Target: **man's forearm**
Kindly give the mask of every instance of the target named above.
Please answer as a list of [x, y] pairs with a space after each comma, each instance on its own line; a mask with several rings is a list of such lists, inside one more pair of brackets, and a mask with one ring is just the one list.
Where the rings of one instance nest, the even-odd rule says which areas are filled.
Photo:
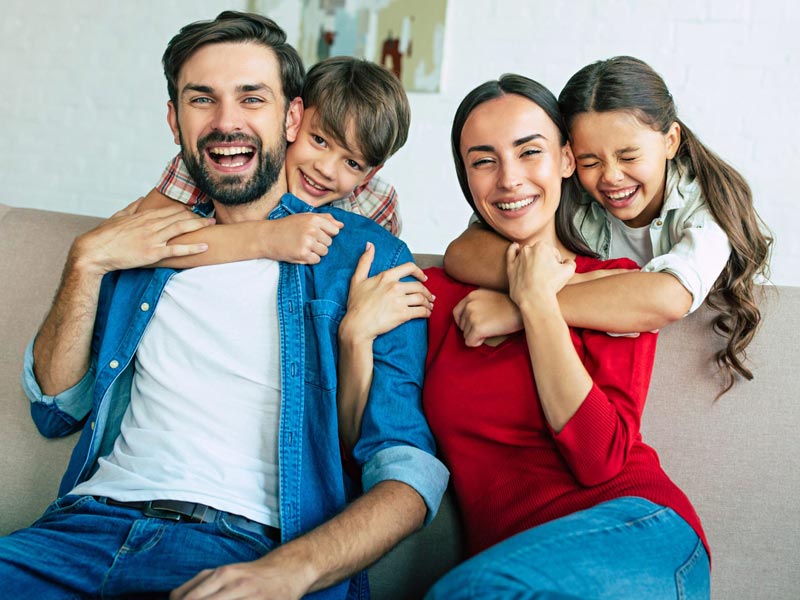
[[262, 559], [277, 565], [284, 564], [289, 567], [289, 572], [295, 572], [299, 564], [304, 566], [308, 592], [323, 589], [347, 578], [378, 560], [400, 541], [419, 528], [424, 521], [427, 509], [422, 497], [412, 488], [405, 483], [390, 480], [381, 482], [346, 508], [342, 513], [303, 536], [276, 549]]
[[43, 393], [47, 395], [56, 395], [78, 383], [89, 368], [91, 338], [96, 312], [102, 274], [83, 269], [71, 251], [64, 269], [60, 286], [50, 311], [36, 337], [33, 348], [35, 376]]

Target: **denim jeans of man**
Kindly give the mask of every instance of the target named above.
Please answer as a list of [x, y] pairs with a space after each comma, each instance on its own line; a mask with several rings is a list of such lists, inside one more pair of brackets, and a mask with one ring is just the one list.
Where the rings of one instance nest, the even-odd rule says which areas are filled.
[[710, 595], [709, 560], [704, 546], [694, 530], [672, 510], [641, 498], [625, 497], [616, 499], [522, 532], [476, 555], [452, 571], [436, 584], [425, 598], [429, 600], [477, 598], [508, 599], [589, 599], [612, 598], [616, 600], [707, 599]]
[[276, 544], [267, 537], [232, 526], [224, 515], [209, 523], [178, 522], [166, 519], [146, 517], [136, 509], [106, 505], [89, 496], [64, 496], [50, 506], [42, 517], [30, 527], [0, 539], [0, 587], [4, 598], [33, 598], [40, 600], [99, 598], [165, 598], [171, 590], [189, 580], [201, 570], [231, 563], [255, 560], [271, 550]]

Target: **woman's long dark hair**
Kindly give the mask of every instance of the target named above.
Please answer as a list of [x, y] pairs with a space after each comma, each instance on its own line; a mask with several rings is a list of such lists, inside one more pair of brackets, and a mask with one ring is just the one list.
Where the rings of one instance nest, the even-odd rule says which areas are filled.
[[674, 101], [663, 80], [649, 65], [634, 57], [620, 56], [588, 65], [579, 71], [569, 80], [559, 96], [559, 107], [569, 128], [576, 116], [588, 112], [628, 111], [644, 124], [665, 135], [674, 121], [680, 125], [681, 137], [675, 161], [677, 168], [689, 169], [689, 175], [696, 178], [712, 216], [727, 235], [732, 248], [731, 256], [708, 296], [707, 303], [718, 312], [713, 322], [714, 329], [728, 340], [726, 347], [717, 353], [716, 359], [726, 378], [723, 394], [733, 386], [735, 373], [752, 380], [752, 373], [745, 365], [747, 347], [755, 334], [761, 318], [755, 295], [755, 276], [768, 277], [768, 262], [772, 239], [767, 228], [754, 209], [751, 190], [742, 175], [704, 145], [678, 117]]
[[[522, 76], [513, 74], [504, 74], [498, 80], [488, 81], [469, 92], [456, 111], [451, 132], [451, 147], [457, 175], [463, 194], [476, 215], [478, 215], [469, 187], [466, 169], [460, 150], [461, 134], [470, 113], [481, 104], [508, 94], [515, 94], [526, 98], [541, 108], [559, 129], [561, 147], [567, 143], [568, 139], [566, 124], [559, 110], [556, 98], [549, 90], [537, 82]], [[555, 214], [556, 235], [568, 250], [578, 254], [596, 257], [596, 253], [590, 249], [578, 231], [574, 223], [574, 216], [576, 212], [581, 191], [575, 173], [563, 179], [562, 186], [561, 200]]]

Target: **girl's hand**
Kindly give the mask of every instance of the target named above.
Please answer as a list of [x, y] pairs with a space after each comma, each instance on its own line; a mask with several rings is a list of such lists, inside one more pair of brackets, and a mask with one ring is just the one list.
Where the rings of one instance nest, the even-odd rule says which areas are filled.
[[576, 264], [574, 260], [563, 258], [557, 248], [547, 242], [537, 242], [529, 246], [521, 246], [516, 243], [510, 245], [506, 254], [509, 285], [509, 294], [514, 303], [521, 307], [523, 303], [530, 303], [534, 305], [554, 301], [558, 292], [567, 284], [575, 272]]
[[475, 347], [481, 345], [489, 338], [509, 335], [523, 329], [522, 319], [518, 307], [506, 294], [492, 290], [480, 288], [471, 292], [456, 305], [453, 311], [454, 318], [458, 326], [463, 332], [465, 343], [468, 347]]
[[[347, 312], [340, 326], [340, 336], [354, 341], [373, 341], [377, 336], [389, 331], [411, 319], [429, 317], [433, 308], [434, 297], [422, 282], [428, 278], [418, 266], [411, 262], [403, 264], [368, 278], [370, 267], [374, 258], [374, 245], [368, 242], [366, 249], [359, 261], [351, 280], [347, 306]], [[399, 280], [410, 275], [420, 281], [404, 282]]]

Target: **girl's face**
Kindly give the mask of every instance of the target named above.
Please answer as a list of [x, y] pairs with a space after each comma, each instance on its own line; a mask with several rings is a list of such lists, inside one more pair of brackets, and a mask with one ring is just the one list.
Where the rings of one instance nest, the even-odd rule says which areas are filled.
[[461, 132], [460, 151], [465, 165], [469, 187], [476, 208], [484, 221], [495, 230], [510, 240], [525, 244], [542, 239], [560, 247], [555, 231], [554, 216], [560, 201], [562, 178], [570, 176], [574, 170], [574, 160], [568, 143], [561, 147], [559, 132], [555, 124], [538, 105], [524, 97], [514, 94], [508, 94], [479, 105], [469, 115]]
[[666, 135], [643, 123], [631, 111], [619, 111], [581, 113], [574, 119], [570, 133], [580, 181], [585, 190], [608, 211], [631, 227], [642, 227], [648, 225], [660, 212], [663, 203], [666, 177], [666, 161], [675, 157], [680, 141], [680, 125], [673, 123]]

